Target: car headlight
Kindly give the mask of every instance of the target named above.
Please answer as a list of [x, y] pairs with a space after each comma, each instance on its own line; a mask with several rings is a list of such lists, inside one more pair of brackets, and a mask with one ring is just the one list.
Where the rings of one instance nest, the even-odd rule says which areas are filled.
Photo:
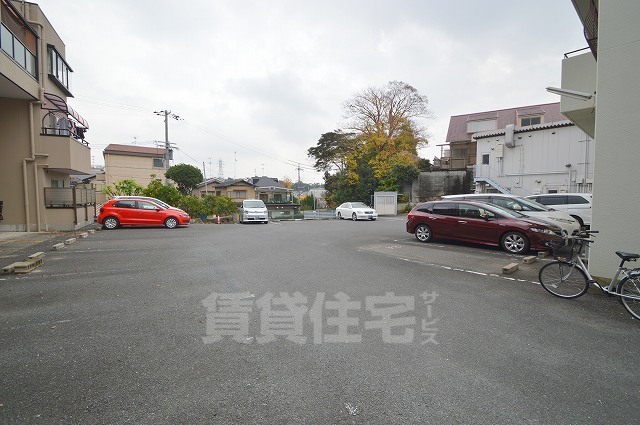
[[180, 213], [179, 215], [182, 217], [187, 218], [190, 216], [186, 213]]
[[555, 235], [555, 232], [549, 229], [538, 228], [532, 227], [530, 230], [537, 233], [549, 234], [550, 235]]

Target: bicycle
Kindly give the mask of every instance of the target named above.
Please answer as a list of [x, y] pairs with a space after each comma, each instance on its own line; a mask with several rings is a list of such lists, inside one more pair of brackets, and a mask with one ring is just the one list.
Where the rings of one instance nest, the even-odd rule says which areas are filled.
[[541, 285], [546, 291], [560, 298], [571, 299], [584, 295], [592, 284], [610, 296], [616, 296], [630, 314], [640, 321], [640, 268], [631, 269], [624, 266], [626, 262], [632, 262], [640, 258], [640, 254], [617, 251], [615, 252], [621, 261], [611, 282], [608, 286], [601, 286], [590, 274], [582, 259], [585, 247], [595, 241], [589, 238], [599, 231], [583, 231], [577, 235], [551, 240], [547, 245], [552, 249], [553, 255], [556, 260], [546, 265], [540, 269], [538, 277]]

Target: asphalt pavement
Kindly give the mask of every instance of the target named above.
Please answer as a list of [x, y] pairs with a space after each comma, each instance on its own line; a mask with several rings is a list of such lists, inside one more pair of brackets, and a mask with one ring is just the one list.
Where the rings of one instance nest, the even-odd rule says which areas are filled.
[[421, 244], [404, 231], [404, 217], [383, 217], [374, 222], [320, 221], [238, 225], [197, 225], [176, 229], [124, 229], [97, 232], [58, 251], [46, 251], [43, 265], [29, 274], [0, 276], [0, 424], [60, 423], [346, 424], [467, 423], [634, 423], [639, 416], [640, 372], [631, 366], [638, 347], [640, 326], [616, 301], [591, 293], [571, 302], [551, 297], [536, 282], [538, 263], [524, 265], [514, 275], [502, 275], [501, 266], [521, 259], [496, 249], [444, 243]]

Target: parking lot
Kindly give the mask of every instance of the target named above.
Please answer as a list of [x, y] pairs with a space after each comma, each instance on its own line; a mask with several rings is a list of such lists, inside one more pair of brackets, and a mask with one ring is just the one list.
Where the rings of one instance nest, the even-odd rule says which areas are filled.
[[376, 222], [337, 220], [235, 225], [196, 225], [171, 230], [159, 228], [100, 231], [61, 250], [47, 252], [42, 266], [30, 274], [0, 276], [0, 423], [462, 423], [632, 423], [640, 414], [637, 404], [640, 373], [628, 365], [637, 352], [639, 326], [616, 301], [593, 293], [572, 302], [551, 297], [536, 282], [539, 263], [522, 265], [516, 274], [503, 275], [502, 266], [523, 259], [492, 248], [438, 242], [422, 244], [404, 230], [404, 217], [380, 217]]

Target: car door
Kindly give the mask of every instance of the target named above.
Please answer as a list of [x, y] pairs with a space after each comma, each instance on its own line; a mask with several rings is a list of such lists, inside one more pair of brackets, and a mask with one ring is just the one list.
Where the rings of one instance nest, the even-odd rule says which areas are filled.
[[137, 201], [137, 220], [138, 224], [143, 225], [162, 225], [164, 217], [160, 210], [160, 207], [150, 202], [144, 201]]
[[459, 214], [457, 231], [460, 239], [475, 242], [480, 242], [484, 243], [488, 242], [495, 243], [498, 238], [498, 223], [494, 214], [486, 209], [474, 205], [464, 204], [459, 204]]
[[119, 200], [112, 205], [118, 217], [120, 224], [125, 225], [134, 225], [138, 223], [136, 204], [135, 206], [136, 200]]
[[438, 203], [434, 204], [432, 209], [431, 214], [428, 218], [427, 223], [431, 229], [435, 237], [455, 238], [457, 237], [458, 217], [458, 207], [456, 203], [451, 203], [445, 202], [443, 203]]

